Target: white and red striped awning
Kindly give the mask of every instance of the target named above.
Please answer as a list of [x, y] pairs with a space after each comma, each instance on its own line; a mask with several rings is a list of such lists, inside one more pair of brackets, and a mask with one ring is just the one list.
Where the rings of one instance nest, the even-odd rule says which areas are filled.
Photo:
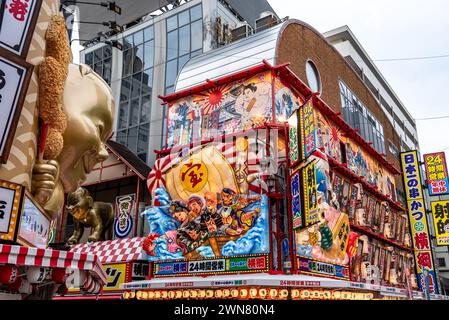
[[136, 238], [117, 239], [90, 243], [78, 244], [73, 246], [69, 251], [70, 253], [79, 254], [93, 254], [97, 256], [99, 261], [103, 264], [110, 263], [115, 263], [142, 260], [146, 260], [144, 251], [142, 245], [143, 237], [134, 237]]
[[68, 268], [86, 271], [94, 278], [103, 284], [107, 284], [107, 275], [103, 270], [100, 262], [97, 257], [93, 254], [76, 253], [67, 251], [62, 251], [50, 249], [43, 249], [14, 245], [0, 244], [0, 264], [10, 264], [18, 266], [30, 266], [57, 268]]

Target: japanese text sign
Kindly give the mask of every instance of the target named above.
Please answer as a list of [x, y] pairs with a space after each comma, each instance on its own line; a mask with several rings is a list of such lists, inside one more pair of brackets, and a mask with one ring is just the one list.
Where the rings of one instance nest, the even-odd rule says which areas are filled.
[[114, 225], [114, 231], [117, 238], [124, 238], [132, 234], [132, 228], [133, 224], [132, 213], [134, 212], [136, 204], [135, 202], [136, 196], [135, 194], [120, 196], [116, 198], [116, 219]]
[[297, 165], [300, 160], [299, 154], [298, 123], [298, 111], [294, 111], [288, 120], [289, 128], [289, 149], [290, 163], [290, 167], [293, 167]]
[[313, 161], [306, 166], [306, 167], [302, 169], [303, 181], [304, 203], [304, 207], [305, 225], [308, 226], [315, 223], [319, 221], [319, 217], [317, 212], [318, 204], [318, 197], [316, 177], [316, 165], [314, 161]]
[[23, 57], [27, 54], [31, 39], [40, 9], [41, 5], [41, 0], [4, 0], [0, 5], [0, 46], [15, 54]]
[[291, 206], [293, 221], [293, 229], [297, 229], [301, 227], [302, 225], [301, 210], [300, 189], [300, 175], [298, 170], [292, 177], [291, 180], [291, 189], [292, 201]]
[[447, 194], [449, 193], [449, 179], [447, 169], [446, 161], [444, 152], [437, 152], [439, 153], [426, 154], [423, 156], [425, 165], [426, 175], [428, 186], [430, 196], [438, 195]]
[[0, 240], [3, 240], [15, 242], [17, 238], [18, 231], [20, 218], [21, 209], [23, 205], [23, 201], [24, 189], [21, 185], [16, 184], [5, 181], [0, 181]]
[[5, 51], [0, 49], [0, 110], [2, 111], [2, 115], [0, 118], [0, 163], [6, 163], [12, 143], [26, 92], [31, 74], [30, 71], [32, 66], [22, 61]]
[[439, 246], [445, 246], [449, 245], [449, 199], [444, 201], [437, 201], [431, 202], [431, 207], [432, 211], [435, 230], [436, 234], [437, 244]]
[[310, 156], [316, 149], [316, 129], [314, 112], [312, 99], [309, 99], [301, 109], [301, 127], [302, 135], [303, 151], [302, 158], [304, 159]]
[[[435, 279], [435, 273], [432, 260], [431, 245], [428, 230], [427, 220], [422, 188], [418, 155], [416, 150], [401, 153], [401, 162], [407, 203], [411, 229], [411, 234], [413, 241], [418, 281], [422, 291], [425, 287], [425, 283], [422, 271], [427, 270], [431, 278]], [[438, 289], [435, 285], [430, 288], [430, 293], [438, 293]], [[434, 280], [430, 282], [436, 283]]]

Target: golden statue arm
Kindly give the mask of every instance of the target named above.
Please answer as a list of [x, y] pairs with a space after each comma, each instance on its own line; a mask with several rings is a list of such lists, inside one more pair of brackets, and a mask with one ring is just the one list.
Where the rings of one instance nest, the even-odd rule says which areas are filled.
[[79, 243], [79, 241], [81, 238], [84, 232], [84, 226], [79, 222], [75, 220], [74, 223], [74, 232], [73, 234], [67, 241], [68, 244], [74, 244]]
[[93, 216], [92, 214], [93, 223], [91, 223], [95, 226], [94, 228], [94, 232], [89, 236], [88, 241], [98, 241], [100, 238], [103, 231], [103, 222], [101, 218], [98, 214], [94, 214]]

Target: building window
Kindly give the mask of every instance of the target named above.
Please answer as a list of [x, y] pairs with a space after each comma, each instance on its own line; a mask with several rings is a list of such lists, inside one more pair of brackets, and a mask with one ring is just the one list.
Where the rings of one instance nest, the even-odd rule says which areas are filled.
[[315, 64], [310, 60], [308, 60], [306, 64], [306, 75], [307, 79], [310, 89], [314, 92], [321, 92], [321, 82], [319, 73], [317, 68]]
[[189, 9], [183, 11], [166, 19], [167, 38], [166, 65], [165, 88], [165, 93], [168, 94], [174, 92], [174, 87], [178, 74], [186, 62], [191, 58], [201, 53], [203, 49], [203, 31], [202, 12], [201, 3]]
[[109, 45], [105, 45], [91, 52], [85, 54], [85, 64], [89, 65], [94, 71], [98, 74], [111, 86], [111, 79], [112, 57], [112, 47]]
[[446, 265], [445, 258], [437, 258], [437, 262], [439, 267], [442, 268], [446, 267]]
[[127, 36], [123, 40], [124, 44], [122, 78], [121, 83], [120, 100], [118, 114], [118, 125], [116, 138], [117, 142], [124, 144], [140, 158], [146, 162], [148, 154], [151, 105], [153, 77], [154, 55], [154, 29], [152, 25], [144, 29]]
[[350, 124], [353, 128], [358, 129], [361, 136], [367, 141], [372, 142], [372, 146], [381, 154], [385, 154], [385, 146], [383, 126], [377, 119], [362, 103], [342, 81], [340, 81], [340, 90], [344, 120]]
[[388, 143], [390, 153], [395, 157], [399, 157], [399, 150], [390, 140]]

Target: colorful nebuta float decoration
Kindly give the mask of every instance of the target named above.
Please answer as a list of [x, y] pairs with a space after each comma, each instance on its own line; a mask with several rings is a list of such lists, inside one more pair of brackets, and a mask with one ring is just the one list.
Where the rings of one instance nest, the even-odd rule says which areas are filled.
[[54, 214], [60, 209], [64, 201], [64, 193], [75, 191], [96, 164], [106, 159], [108, 154], [105, 148], [105, 143], [112, 133], [113, 117], [115, 108], [111, 90], [101, 77], [92, 71], [88, 66], [71, 64], [72, 59], [63, 16], [53, 16], [49, 25], [46, 35], [46, 56], [39, 66], [39, 91], [38, 106], [41, 123], [40, 130], [39, 154], [33, 169], [32, 182], [32, 192], [37, 201], [48, 211]]
[[[188, 150], [184, 156], [171, 155], [156, 161], [155, 169], [150, 173], [148, 183], [154, 199], [154, 205], [142, 214], [147, 218], [150, 228], [150, 233], [144, 242], [144, 248], [148, 254], [150, 260], [195, 259], [254, 254], [268, 253], [268, 200], [259, 187], [259, 194], [253, 191], [258, 182], [242, 153], [247, 152], [247, 141], [242, 141], [237, 139], [237, 143], [228, 145], [223, 143], [215, 144], [211, 143]], [[226, 157], [228, 153], [236, 156]]]
[[87, 189], [80, 187], [74, 192], [68, 194], [66, 209], [73, 217], [75, 226], [73, 235], [66, 242], [71, 245], [79, 242], [83, 234], [85, 228], [93, 227], [93, 233], [89, 236], [88, 241], [94, 241], [92, 242], [108, 240], [111, 238], [111, 230], [114, 219], [114, 211], [113, 207], [110, 203], [98, 202], [94, 202]]

